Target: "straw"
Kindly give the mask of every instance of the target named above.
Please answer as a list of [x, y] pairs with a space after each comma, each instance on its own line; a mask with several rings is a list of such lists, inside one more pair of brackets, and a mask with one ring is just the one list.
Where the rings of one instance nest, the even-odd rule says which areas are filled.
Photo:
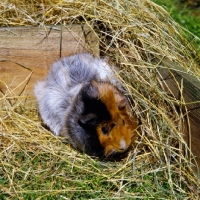
[[[193, 171], [193, 162], [194, 158], [183, 138], [182, 131], [183, 113], [178, 112], [175, 105], [180, 105], [181, 97], [179, 101], [172, 95], [168, 95], [163, 91], [158, 69], [169, 67], [163, 61], [169, 60], [187, 70], [188, 73], [199, 77], [199, 56], [192, 44], [199, 39], [188, 32], [175, 23], [163, 8], [148, 0], [97, 1], [81, 0], [74, 1], [60, 0], [47, 0], [43, 1], [25, 0], [18, 1], [14, 0], [8, 0], [0, 3], [0, 23], [1, 27], [25, 26], [35, 26], [44, 27], [50, 25], [56, 25], [69, 26], [75, 24], [87, 24], [99, 39], [100, 56], [108, 58], [109, 65], [119, 68], [118, 77], [123, 83], [133, 101], [132, 110], [137, 117], [139, 123], [136, 142], [126, 158], [118, 162], [102, 161], [77, 152], [67, 144], [64, 138], [55, 137], [42, 123], [38, 112], [36, 103], [27, 107], [25, 95], [16, 96], [8, 86], [1, 82], [7, 89], [6, 93], [0, 92], [0, 198], [5, 199], [132, 199], [136, 198], [140, 199], [198, 199], [200, 184]], [[15, 104], [10, 103], [14, 98]]]

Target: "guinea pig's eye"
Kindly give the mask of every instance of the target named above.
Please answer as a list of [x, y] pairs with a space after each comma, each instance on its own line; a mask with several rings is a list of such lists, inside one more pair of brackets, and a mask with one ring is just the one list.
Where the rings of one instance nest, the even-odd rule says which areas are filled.
[[109, 129], [105, 126], [104, 125], [101, 129], [104, 134], [107, 135], [108, 135], [109, 131]]
[[125, 120], [122, 119], [122, 124], [125, 125]]

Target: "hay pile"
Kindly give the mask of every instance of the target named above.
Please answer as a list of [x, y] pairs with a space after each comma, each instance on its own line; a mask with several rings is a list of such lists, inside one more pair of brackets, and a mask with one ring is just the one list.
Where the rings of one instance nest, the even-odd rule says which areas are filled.
[[[0, 26], [23, 26], [32, 25], [37, 26], [54, 25], [85, 24], [89, 25], [98, 37], [100, 46], [100, 55], [108, 57], [110, 63], [116, 65], [120, 70], [119, 77], [134, 100], [133, 111], [136, 115], [140, 124], [138, 128], [138, 134], [135, 146], [126, 159], [120, 162], [105, 162], [82, 155], [63, 143], [61, 138], [56, 138], [42, 126], [37, 111], [37, 106], [26, 106], [25, 98], [16, 96], [8, 89], [6, 94], [0, 94], [0, 98], [2, 109], [0, 109], [0, 195], [1, 199], [111, 199], [153, 198], [162, 199], [198, 199], [200, 185], [192, 170], [192, 155], [182, 153], [188, 148], [182, 137], [182, 113], [178, 113], [174, 105], [175, 98], [166, 94], [162, 89], [162, 84], [158, 77], [158, 67], [163, 67], [162, 59], [167, 59], [183, 66], [192, 74], [199, 76], [198, 55], [186, 38], [186, 34], [169, 16], [163, 9], [148, 0], [117, 1], [92, 1], [42, 0], [38, 1], [30, 0], [8, 0], [0, 2]], [[199, 39], [189, 35], [191, 42]]]

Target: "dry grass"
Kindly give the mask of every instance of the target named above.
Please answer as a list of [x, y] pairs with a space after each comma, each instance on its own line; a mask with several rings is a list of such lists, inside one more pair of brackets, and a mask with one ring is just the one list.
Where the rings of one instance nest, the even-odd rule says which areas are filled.
[[[39, 1], [29, 0], [8, 0], [0, 3], [0, 26], [22, 26], [31, 25], [38, 26], [66, 24], [88, 24], [98, 37], [100, 46], [100, 54], [109, 58], [109, 62], [117, 66], [120, 70], [119, 76], [134, 100], [133, 111], [137, 116], [140, 123], [137, 140], [133, 150], [129, 154], [127, 158], [120, 162], [105, 162], [82, 155], [63, 143], [62, 138], [55, 137], [42, 126], [37, 111], [36, 104], [31, 107], [26, 105], [25, 96], [15, 96], [14, 92], [8, 89], [6, 94], [0, 94], [1, 107], [0, 114], [0, 198], [5, 199], [112, 199], [126, 199], [141, 198], [148, 199], [152, 198], [161, 199], [198, 199], [200, 185], [192, 170], [192, 154], [184, 154], [188, 148], [182, 137], [182, 124], [183, 114], [175, 108], [174, 102], [180, 103], [172, 96], [167, 95], [162, 89], [162, 84], [158, 75], [158, 67], [165, 67], [163, 60], [170, 60], [176, 65], [180, 65], [187, 69], [187, 72], [199, 77], [199, 58], [192, 45], [186, 38], [185, 33], [168, 15], [162, 8], [148, 0], [138, 1], [79, 1], [43, 0]], [[189, 40], [194, 42], [199, 39], [191, 35]]]

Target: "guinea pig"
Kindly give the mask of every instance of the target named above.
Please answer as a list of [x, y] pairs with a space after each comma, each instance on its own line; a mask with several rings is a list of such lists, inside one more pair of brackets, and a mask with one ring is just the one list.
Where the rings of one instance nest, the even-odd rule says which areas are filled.
[[115, 78], [115, 74], [113, 70], [104, 60], [97, 58], [85, 53], [80, 53], [61, 59], [53, 64], [45, 80], [39, 82], [35, 85], [34, 92], [38, 102], [40, 115], [43, 121], [55, 135], [66, 137], [68, 143], [70, 143], [74, 148], [91, 156], [104, 157], [115, 157], [128, 151], [132, 145], [135, 139], [137, 123], [132, 114], [128, 99], [126, 98], [124, 89], [119, 80]]

